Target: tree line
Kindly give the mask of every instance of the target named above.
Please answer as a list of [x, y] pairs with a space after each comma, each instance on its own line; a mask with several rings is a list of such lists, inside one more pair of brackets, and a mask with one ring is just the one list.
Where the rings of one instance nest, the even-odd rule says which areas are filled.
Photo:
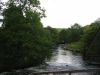
[[52, 52], [51, 49], [52, 47], [56, 45], [57, 39], [56, 41], [57, 35], [57, 31], [51, 27], [43, 28], [43, 24], [41, 22], [41, 18], [44, 17], [45, 17], [45, 11], [40, 5], [40, 4], [39, 0], [9, 0], [6, 4], [6, 8], [5, 8], [2, 10], [3, 22], [2, 26], [0, 28], [0, 71], [4, 71], [13, 69], [29, 67], [30, 66], [35, 66], [44, 63], [45, 59], [49, 58], [50, 57]]
[[78, 51], [82, 53], [85, 60], [89, 60], [90, 62], [97, 61], [95, 62], [100, 62], [100, 57], [99, 59], [100, 50], [99, 52], [100, 46], [100, 21], [95, 21], [95, 22], [90, 24], [83, 27], [80, 25], [76, 23], [69, 28], [59, 30], [56, 28], [52, 28], [48, 26], [49, 27], [44, 28], [42, 23], [41, 22], [41, 18], [44, 17], [45, 17], [45, 11], [40, 5], [40, 1], [38, 0], [9, 0], [6, 4], [6, 8], [5, 8], [2, 6], [0, 6], [0, 10], [2, 10], [3, 22], [2, 26], [0, 28], [0, 71], [10, 70], [12, 69], [23, 68], [31, 66], [35, 66], [44, 63], [46, 58], [47, 59], [50, 58], [51, 54], [52, 54], [52, 50], [51, 50], [56, 44], [61, 43], [67, 44], [66, 47], [67, 48], [78, 49]]
[[74, 51], [81, 52], [83, 56], [84, 59], [88, 62], [93, 64], [94, 63], [100, 63], [100, 21], [98, 18], [98, 20], [94, 22], [89, 25], [84, 26], [82, 27], [81, 25], [77, 24], [77, 23], [73, 25], [69, 28], [61, 30], [62, 31], [58, 34], [60, 35], [59, 37], [59, 41], [62, 43], [66, 43], [66, 49], [72, 49]]

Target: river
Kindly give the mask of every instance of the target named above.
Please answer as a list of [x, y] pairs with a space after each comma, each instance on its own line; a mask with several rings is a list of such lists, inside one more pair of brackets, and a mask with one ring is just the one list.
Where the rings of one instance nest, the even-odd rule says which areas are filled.
[[[51, 60], [46, 60], [46, 64], [34, 67], [27, 68], [23, 70], [24, 69], [15, 71], [12, 73], [13, 72], [8, 72], [11, 74], [9, 74], [6, 72], [0, 74], [1, 75], [16, 75], [13, 73], [18, 72], [16, 73], [20, 72], [18, 73], [25, 72], [26, 70], [27, 74], [26, 73], [24, 74], [19, 74], [22, 75], [28, 75], [29, 72], [36, 71], [40, 71], [38, 72], [45, 71], [54, 71], [65, 70], [78, 69], [82, 69], [90, 67], [94, 67], [93, 66], [89, 66], [85, 65], [85, 64], [84, 60], [83, 60], [81, 55], [78, 53], [73, 53], [72, 51], [64, 50], [62, 47], [62, 45], [60, 45], [56, 48], [58, 49], [55, 49], [53, 53], [51, 58], [49, 59]], [[81, 75], [89, 75], [91, 74], [84, 73], [82, 74]], [[81, 74], [72, 74], [75, 75], [79, 75]]]

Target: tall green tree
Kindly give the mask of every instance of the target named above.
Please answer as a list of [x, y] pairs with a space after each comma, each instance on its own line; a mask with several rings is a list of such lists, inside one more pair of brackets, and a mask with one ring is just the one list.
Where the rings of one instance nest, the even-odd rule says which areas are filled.
[[99, 34], [100, 30], [99, 32], [100, 28], [100, 23], [98, 22], [93, 22], [95, 23], [91, 23], [91, 24], [86, 26], [82, 29], [84, 29], [84, 32], [81, 40], [82, 40], [84, 44], [83, 49], [83, 53], [84, 59], [86, 59], [93, 62], [93, 61], [97, 61], [100, 62], [99, 56], [98, 58], [100, 52], [99, 49], [100, 45], [99, 42], [100, 38], [99, 40], [100, 36]]
[[82, 28], [79, 24], [75, 23], [77, 24], [75, 24], [69, 28], [65, 29], [62, 30], [59, 34], [59, 40], [65, 43], [77, 42], [81, 37], [82, 33], [83, 33]]
[[43, 15], [44, 10], [41, 9], [39, 5], [40, 5], [39, 1], [37, 0], [18, 0], [20, 1], [14, 0], [9, 0], [8, 3], [7, 7], [8, 8], [4, 9], [3, 16], [4, 18], [2, 28], [0, 30], [0, 70], [4, 70], [8, 69], [9, 70], [14, 68], [18, 68], [25, 67], [32, 65], [37, 65], [43, 63], [47, 57], [49, 57], [51, 52], [50, 50], [51, 46], [49, 46], [49, 43], [53, 41], [49, 41], [49, 40], [46, 36], [45, 31], [43, 27], [41, 22], [41, 18]]
[[51, 40], [54, 45], [58, 43], [58, 31], [56, 29], [49, 26], [44, 29], [46, 29], [48, 33], [51, 38]]
[[64, 43], [68, 42], [67, 41], [67, 36], [68, 38], [67, 34], [68, 36], [67, 31], [67, 30], [64, 29], [60, 31], [59, 36], [59, 42]]

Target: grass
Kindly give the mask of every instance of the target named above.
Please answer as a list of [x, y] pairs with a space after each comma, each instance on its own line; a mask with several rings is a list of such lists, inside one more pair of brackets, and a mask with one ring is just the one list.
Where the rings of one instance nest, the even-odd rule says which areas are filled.
[[67, 44], [67, 48], [73, 50], [71, 51], [81, 52], [83, 47], [82, 48], [83, 44], [82, 42], [72, 42], [74, 43]]

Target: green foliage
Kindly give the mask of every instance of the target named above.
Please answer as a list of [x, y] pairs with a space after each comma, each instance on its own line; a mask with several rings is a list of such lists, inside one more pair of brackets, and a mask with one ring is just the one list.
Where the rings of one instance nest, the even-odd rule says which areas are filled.
[[[24, 23], [25, 19], [23, 15], [23, 13], [20, 7], [15, 6], [14, 4], [10, 4], [7, 10], [6, 8], [3, 13], [4, 20], [3, 23], [3, 27], [11, 28], [11, 27], [15, 27], [16, 25], [20, 25]], [[11, 14], [11, 15], [10, 16], [10, 14]], [[17, 23], [16, 24], [16, 22], [17, 22]], [[14, 26], [12, 26], [12, 25], [13, 25]], [[13, 29], [14, 28], [12, 28], [12, 29]]]
[[45, 28], [46, 31], [49, 38], [49, 40], [53, 41], [52, 42], [52, 45], [54, 45], [58, 43], [58, 31], [54, 28], [52, 28], [48, 26], [48, 27]]
[[84, 43], [85, 48], [86, 46], [89, 47], [89, 46], [92, 42], [96, 35], [100, 26], [100, 24], [95, 22], [95, 23], [90, 24], [92, 25], [88, 25], [84, 27], [83, 26], [83, 31], [84, 31], [81, 39]]
[[70, 41], [68, 42], [75, 42], [80, 40], [81, 36], [83, 33], [82, 27], [78, 24], [77, 23], [75, 24], [72, 26], [71, 26], [70, 30], [70, 34], [71, 34], [69, 38], [70, 38]]
[[[100, 63], [100, 57], [99, 59], [100, 55], [100, 22], [99, 21], [95, 21], [97, 22], [92, 23], [89, 25], [87, 25], [83, 27], [82, 28], [77, 25], [77, 24], [71, 27], [69, 30], [70, 31], [69, 34], [70, 36], [72, 33], [72, 37], [71, 35], [69, 40], [70, 40], [69, 44], [68, 42], [66, 48], [67, 46], [67, 48], [72, 50], [73, 51], [77, 52], [78, 51], [82, 53], [84, 58], [85, 59], [91, 63], [92, 62], [96, 62]], [[67, 32], [68, 28], [66, 31], [67, 34], [66, 34], [68, 38], [68, 33]]]
[[68, 43], [66, 47], [69, 49], [71, 49], [75, 52], [82, 52], [82, 50], [83, 46], [82, 48], [83, 44], [82, 42], [73, 42], [69, 44]]
[[68, 44], [68, 47], [71, 48], [76, 49], [80, 49], [82, 47], [78, 46], [81, 44], [79, 42], [76, 42]]
[[84, 29], [84, 35], [82, 37], [81, 42], [82, 40], [84, 44], [83, 47], [83, 53], [84, 59], [86, 59], [91, 62], [95, 62], [93, 61], [98, 62], [100, 62], [99, 56], [100, 52], [99, 50], [100, 48], [100, 38], [99, 40], [100, 36], [100, 23], [99, 22], [95, 22], [91, 24], [87, 26], [86, 26], [82, 29]]
[[60, 31], [59, 36], [59, 42], [63, 43], [67, 42], [67, 36], [68, 38], [67, 33], [68, 32], [64, 29]]
[[80, 39], [83, 32], [81, 26], [77, 24], [75, 24], [72, 26], [70, 27], [72, 28], [64, 29], [59, 33], [59, 40], [64, 43], [69, 43], [78, 41]]
[[[43, 10], [41, 8], [41, 12], [36, 10], [39, 8], [39, 1], [37, 0], [23, 0], [24, 2], [21, 2], [22, 0], [18, 0], [20, 1], [18, 2], [15, 0], [9, 0], [7, 8], [4, 10], [3, 14], [4, 18], [2, 27], [0, 29], [0, 70], [4, 70], [8, 69], [9, 70], [14, 68], [18, 68], [25, 67], [32, 65], [38, 65], [44, 62], [46, 58], [50, 57], [51, 53], [51, 50], [50, 50], [52, 47], [56, 42], [56, 40], [53, 40], [57, 37], [56, 34], [57, 34], [55, 30], [55, 29], [50, 28], [44, 29], [41, 22], [41, 15]], [[37, 8], [33, 10], [29, 7], [35, 8]], [[26, 6], [29, 5], [31, 6]]]
[[92, 23], [89, 25], [82, 27], [78, 26], [78, 24], [76, 24], [72, 26], [71, 27], [71, 28], [66, 29], [68, 30], [63, 30], [60, 34], [60, 35], [65, 42], [66, 44], [67, 42], [66, 47], [67, 49], [71, 49], [73, 51], [77, 52], [77, 51], [82, 53], [84, 58], [85, 59], [91, 63], [91, 62], [95, 62], [98, 63], [96, 62], [100, 63], [100, 57], [99, 59], [100, 55], [100, 21], [95, 21], [97, 22]]

